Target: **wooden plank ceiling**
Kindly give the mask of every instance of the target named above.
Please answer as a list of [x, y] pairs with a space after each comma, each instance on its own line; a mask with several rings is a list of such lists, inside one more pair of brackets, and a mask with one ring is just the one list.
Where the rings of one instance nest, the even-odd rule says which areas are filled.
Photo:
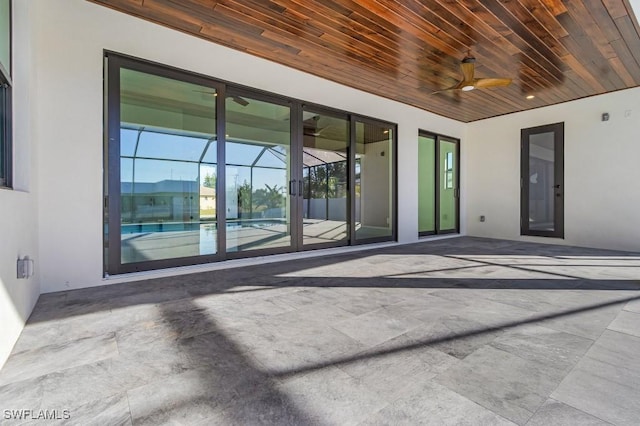
[[[129, 14], [359, 89], [465, 122], [567, 101], [640, 85], [640, 40], [636, 19], [627, 0], [465, 0], [461, 1], [437, 0], [89, 0]], [[431, 93], [455, 85], [461, 77], [459, 63], [469, 51], [476, 59], [476, 77], [508, 77], [513, 79], [511, 86], [462, 92]]]

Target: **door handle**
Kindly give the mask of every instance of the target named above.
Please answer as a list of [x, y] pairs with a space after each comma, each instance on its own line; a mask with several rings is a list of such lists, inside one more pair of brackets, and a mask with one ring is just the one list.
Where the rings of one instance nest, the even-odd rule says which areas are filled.
[[297, 195], [296, 194], [296, 180], [290, 180], [289, 185], [289, 194], [293, 196]]

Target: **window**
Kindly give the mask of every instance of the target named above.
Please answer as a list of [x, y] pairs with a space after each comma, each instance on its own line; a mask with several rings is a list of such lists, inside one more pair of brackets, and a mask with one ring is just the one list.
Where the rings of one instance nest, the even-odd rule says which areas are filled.
[[9, 187], [11, 184], [11, 107], [11, 77], [10, 73], [11, 67], [11, 13], [10, 0], [0, 0], [0, 187]]

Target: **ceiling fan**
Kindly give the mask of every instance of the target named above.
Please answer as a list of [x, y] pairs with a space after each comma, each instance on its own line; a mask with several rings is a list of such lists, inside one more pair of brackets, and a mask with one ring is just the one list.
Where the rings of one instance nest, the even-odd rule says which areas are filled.
[[[249, 105], [249, 101], [248, 101], [240, 96], [231, 96], [230, 98], [235, 102], [243, 107]], [[206, 95], [218, 96], [217, 92], [212, 91], [196, 90], [192, 90], [195, 92], [202, 93]]]
[[305, 135], [309, 136], [318, 137], [326, 130], [332, 127], [332, 125], [328, 125], [322, 128], [317, 128], [305, 127], [304, 132]]
[[476, 59], [469, 54], [460, 62], [460, 67], [463, 78], [454, 86], [441, 90], [433, 92], [433, 94], [449, 91], [470, 91], [476, 89], [507, 86], [512, 83], [512, 78], [474, 78], [475, 66]]
[[329, 124], [323, 127], [318, 127], [318, 123], [321, 117], [317, 115], [311, 118], [312, 122], [312, 126], [304, 126], [304, 135], [308, 136], [317, 137], [321, 136], [324, 131], [332, 127], [332, 124]]

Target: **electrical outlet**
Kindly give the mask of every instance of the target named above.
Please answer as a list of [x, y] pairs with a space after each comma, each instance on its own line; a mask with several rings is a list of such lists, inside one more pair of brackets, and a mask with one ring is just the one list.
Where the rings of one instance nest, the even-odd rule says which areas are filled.
[[479, 218], [480, 222], [485, 222], [486, 219], [484, 215], [481, 215]]
[[630, 110], [625, 110], [624, 115], [625, 118], [630, 118], [632, 114], [632, 110], [628, 109]]
[[17, 263], [17, 279], [24, 279], [28, 278], [32, 276], [34, 272], [34, 261], [27, 256], [24, 256], [22, 259], [18, 258]]

